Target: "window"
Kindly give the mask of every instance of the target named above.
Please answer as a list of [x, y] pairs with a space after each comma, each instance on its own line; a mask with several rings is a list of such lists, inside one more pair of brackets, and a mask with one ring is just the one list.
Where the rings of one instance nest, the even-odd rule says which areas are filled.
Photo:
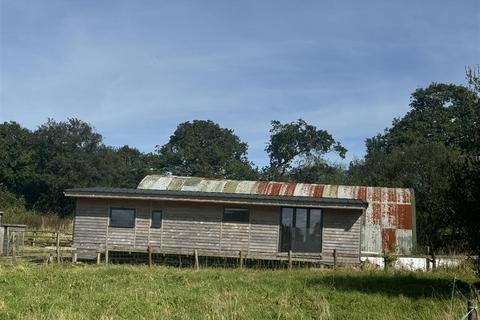
[[161, 228], [162, 226], [162, 211], [158, 210], [154, 210], [151, 214], [151, 228]]
[[110, 213], [110, 222], [109, 226], [111, 227], [126, 228], [134, 228], [135, 226], [135, 209], [119, 208], [111, 208]]
[[225, 208], [223, 214], [223, 222], [235, 222], [248, 223], [249, 221], [249, 209], [247, 208]]
[[280, 245], [283, 252], [290, 250], [297, 252], [321, 252], [322, 228], [322, 213], [321, 209], [293, 208], [284, 207], [286, 208], [282, 208], [281, 223], [281, 241]]

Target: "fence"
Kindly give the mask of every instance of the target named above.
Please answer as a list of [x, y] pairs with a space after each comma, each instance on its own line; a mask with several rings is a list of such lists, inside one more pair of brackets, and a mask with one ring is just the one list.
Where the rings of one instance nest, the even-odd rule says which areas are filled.
[[39, 247], [56, 246], [58, 240], [58, 244], [63, 247], [68, 247], [72, 245], [72, 233], [64, 233], [57, 231], [33, 230], [25, 230], [24, 241], [25, 245], [29, 245], [33, 247]]
[[6, 256], [2, 260], [9, 259], [14, 263], [16, 263], [18, 259], [35, 262], [52, 262], [55, 260], [59, 263], [68, 260], [76, 262], [76, 249], [72, 247], [72, 234], [58, 231], [36, 230], [21, 230], [23, 231], [14, 233], [8, 238], [7, 247], [12, 249], [6, 251]]

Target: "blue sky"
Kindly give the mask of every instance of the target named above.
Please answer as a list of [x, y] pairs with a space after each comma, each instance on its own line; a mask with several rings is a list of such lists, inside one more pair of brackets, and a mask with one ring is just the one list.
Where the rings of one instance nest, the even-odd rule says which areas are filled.
[[151, 152], [157, 144], [165, 144], [179, 122], [195, 119], [210, 119], [232, 130], [249, 144], [249, 159], [261, 166], [268, 162], [264, 149], [272, 119], [288, 122], [301, 118], [332, 133], [348, 150], [346, 161], [364, 154], [364, 140], [383, 130], [393, 119], [407, 112], [411, 92], [434, 81], [464, 83], [464, 66], [480, 64], [480, 1], [278, 1], [42, 1], [0, 0], [0, 121], [16, 121], [33, 130], [50, 117], [60, 121], [73, 116], [89, 122], [103, 135], [106, 144], [117, 146], [126, 144]]

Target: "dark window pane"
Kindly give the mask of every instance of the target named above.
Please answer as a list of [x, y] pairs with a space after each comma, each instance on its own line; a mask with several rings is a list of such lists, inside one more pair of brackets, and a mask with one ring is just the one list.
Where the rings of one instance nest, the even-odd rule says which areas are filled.
[[280, 251], [285, 252], [291, 250], [297, 252], [321, 252], [322, 228], [322, 213], [321, 209], [293, 208], [282, 208], [281, 221], [281, 228]]
[[293, 236], [293, 241], [292, 246], [294, 251], [301, 252], [305, 252], [307, 231], [307, 209], [301, 208], [296, 208], [295, 217], [295, 226]]
[[310, 209], [309, 214], [309, 226], [307, 232], [307, 236], [306, 243], [304, 248], [305, 252], [321, 252], [322, 225], [321, 223], [322, 219], [322, 214], [321, 216], [322, 211], [319, 209]]
[[116, 227], [133, 228], [135, 225], [135, 211], [134, 209], [112, 208], [110, 214], [110, 227]]
[[293, 218], [294, 209], [292, 208], [282, 208], [281, 221], [281, 251], [285, 252], [291, 250], [291, 236], [293, 224]]
[[156, 211], [152, 211], [151, 222], [151, 227], [154, 228], [161, 228], [162, 224], [162, 211], [158, 210], [154, 210]]
[[223, 214], [223, 222], [237, 222], [248, 223], [249, 221], [249, 212], [248, 208], [225, 208]]

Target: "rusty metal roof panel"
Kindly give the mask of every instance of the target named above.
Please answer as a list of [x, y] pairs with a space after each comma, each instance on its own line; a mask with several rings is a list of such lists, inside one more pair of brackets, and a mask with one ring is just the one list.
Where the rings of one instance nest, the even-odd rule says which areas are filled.
[[216, 179], [193, 177], [151, 175], [144, 178], [138, 186], [138, 189], [169, 190], [182, 191], [214, 192], [282, 196], [297, 196], [327, 198], [337, 198], [366, 200], [370, 202], [395, 203], [410, 203], [410, 190], [402, 188], [391, 188], [375, 187], [332, 185], [263, 181], [231, 180], [223, 179]]

